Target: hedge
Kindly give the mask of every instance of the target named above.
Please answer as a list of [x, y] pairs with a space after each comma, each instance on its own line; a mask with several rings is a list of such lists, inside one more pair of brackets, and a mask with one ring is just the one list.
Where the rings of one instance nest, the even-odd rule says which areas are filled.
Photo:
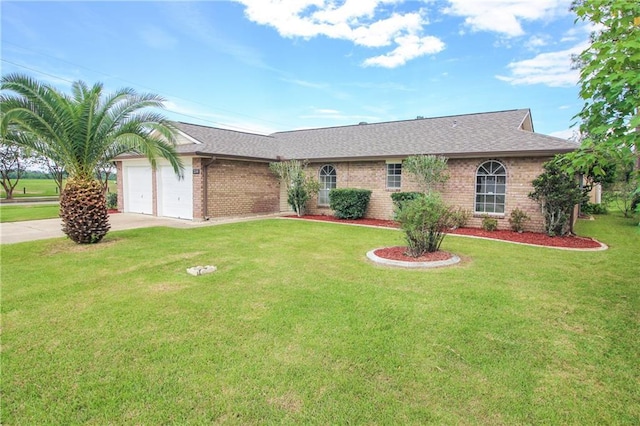
[[334, 214], [337, 218], [344, 219], [358, 219], [364, 217], [371, 195], [371, 191], [363, 189], [343, 188], [337, 188], [331, 190], [329, 194], [330, 208], [334, 210]]
[[396, 208], [397, 209], [401, 209], [403, 204], [407, 201], [414, 200], [425, 195], [421, 192], [395, 192], [391, 194], [391, 198]]

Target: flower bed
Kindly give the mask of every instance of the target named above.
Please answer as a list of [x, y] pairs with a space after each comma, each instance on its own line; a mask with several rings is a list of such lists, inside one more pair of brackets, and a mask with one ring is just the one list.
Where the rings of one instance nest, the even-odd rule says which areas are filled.
[[[478, 228], [465, 228], [467, 227], [449, 231], [450, 234], [478, 237], [520, 243], [552, 247], [579, 249], [598, 249], [603, 247], [601, 243], [590, 238], [575, 236], [551, 237], [542, 233], [526, 232], [520, 233], [508, 230], [502, 230], [488, 231]], [[301, 217], [293, 216], [286, 216], [289, 218], [323, 221], [392, 228], [399, 228], [398, 222], [390, 220], [368, 219], [367, 218], [352, 220], [342, 220], [333, 216], [325, 215], [306, 215]]]

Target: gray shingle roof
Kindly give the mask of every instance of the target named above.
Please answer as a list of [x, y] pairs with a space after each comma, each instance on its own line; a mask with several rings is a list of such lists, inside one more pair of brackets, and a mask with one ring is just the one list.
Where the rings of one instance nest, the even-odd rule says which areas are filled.
[[575, 143], [559, 138], [535, 133], [524, 129], [530, 124], [530, 111], [526, 109], [515, 110], [367, 124], [280, 132], [265, 136], [181, 123], [176, 124], [179, 129], [202, 143], [201, 145], [184, 145], [177, 147], [180, 153], [194, 152], [243, 157], [270, 159], [281, 157], [314, 160], [398, 157], [419, 154], [439, 154], [451, 157], [470, 157], [492, 155], [514, 156], [531, 155], [550, 155], [572, 151], [579, 147]]
[[201, 144], [196, 144], [178, 145], [176, 148], [179, 153], [189, 154], [198, 153], [236, 157], [264, 159], [271, 160], [276, 160], [278, 153], [278, 143], [274, 137], [197, 125], [180, 122], [174, 124], [178, 129]]

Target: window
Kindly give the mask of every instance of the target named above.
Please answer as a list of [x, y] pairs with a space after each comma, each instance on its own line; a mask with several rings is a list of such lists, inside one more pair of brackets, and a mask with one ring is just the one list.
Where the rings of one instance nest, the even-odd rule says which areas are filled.
[[387, 163], [387, 172], [386, 185], [387, 189], [401, 189], [401, 181], [402, 163]]
[[324, 165], [320, 170], [319, 174], [319, 178], [320, 188], [318, 196], [318, 205], [327, 206], [329, 205], [329, 194], [330, 190], [336, 188], [337, 179], [336, 170], [334, 166], [330, 165]]
[[475, 213], [491, 213], [504, 214], [505, 210], [506, 178], [506, 169], [500, 162], [492, 160], [480, 165], [476, 173], [475, 208]]

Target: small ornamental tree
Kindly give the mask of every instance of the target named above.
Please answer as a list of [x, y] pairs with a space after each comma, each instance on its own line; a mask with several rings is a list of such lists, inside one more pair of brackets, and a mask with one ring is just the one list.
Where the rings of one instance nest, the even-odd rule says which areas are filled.
[[431, 193], [421, 197], [405, 202], [402, 208], [396, 210], [397, 220], [400, 224], [402, 231], [404, 232], [407, 245], [407, 255], [414, 257], [418, 257], [428, 253], [438, 251], [443, 240], [450, 225], [451, 209], [444, 204], [439, 194], [435, 193]]
[[541, 206], [544, 219], [544, 225], [546, 233], [550, 236], [561, 236], [570, 232], [572, 212], [576, 204], [581, 204], [585, 196], [578, 183], [558, 166], [557, 162], [551, 161], [544, 164], [544, 172], [531, 182], [535, 190], [529, 194], [530, 198], [538, 202]]
[[311, 197], [319, 191], [319, 182], [310, 176], [307, 176], [305, 170], [307, 163], [296, 160], [290, 160], [281, 162], [273, 162], [269, 164], [270, 170], [278, 177], [279, 181], [285, 183], [287, 190], [287, 201], [298, 216], [303, 216], [307, 202]]
[[413, 257], [418, 257], [426, 253], [438, 251], [448, 229], [451, 225], [451, 210], [443, 201], [434, 187], [447, 181], [449, 177], [447, 169], [447, 157], [428, 155], [418, 155], [409, 157], [403, 161], [403, 169], [413, 175], [425, 195], [415, 197], [411, 196], [397, 200], [396, 218], [405, 234], [408, 250], [407, 254]]
[[402, 168], [412, 175], [416, 180], [421, 190], [426, 194], [430, 194], [434, 187], [445, 182], [450, 178], [447, 170], [447, 158], [442, 156], [428, 155], [417, 155], [408, 157], [402, 162]]

